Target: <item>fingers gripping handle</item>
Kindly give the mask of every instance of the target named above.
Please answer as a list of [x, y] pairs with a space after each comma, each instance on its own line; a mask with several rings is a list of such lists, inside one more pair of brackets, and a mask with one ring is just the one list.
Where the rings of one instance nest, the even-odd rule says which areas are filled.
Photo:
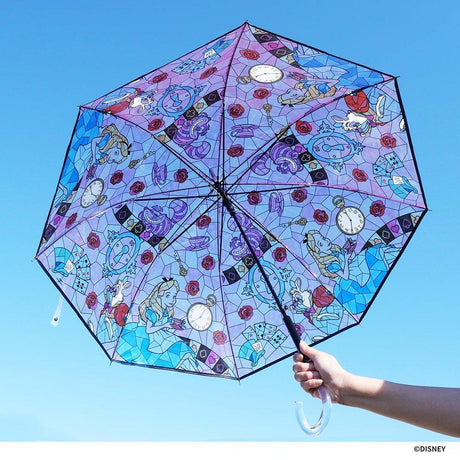
[[[295, 401], [296, 409], [296, 414], [298, 422], [303, 431], [308, 435], [319, 435], [326, 427], [330, 418], [330, 413], [332, 406], [330, 395], [326, 388], [322, 385], [317, 389], [322, 402], [322, 411], [320, 417], [315, 425], [310, 426], [305, 416], [303, 409], [303, 403], [300, 401]], [[300, 353], [300, 338], [290, 317], [286, 315], [284, 319], [289, 332], [294, 341], [296, 346]], [[308, 357], [304, 356], [304, 362], [311, 362]]]
[[321, 414], [316, 424], [311, 427], [305, 416], [303, 409], [303, 402], [299, 401], [295, 401], [296, 410], [296, 414], [298, 422], [303, 431], [308, 435], [315, 436], [320, 434], [326, 427], [329, 421], [331, 408], [332, 407], [331, 400], [329, 393], [325, 387], [321, 385], [318, 389], [319, 394], [323, 404]]

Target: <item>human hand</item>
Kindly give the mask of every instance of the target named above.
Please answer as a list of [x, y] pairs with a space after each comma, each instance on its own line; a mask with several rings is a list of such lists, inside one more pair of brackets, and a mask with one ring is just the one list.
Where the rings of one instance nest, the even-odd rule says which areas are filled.
[[[314, 397], [320, 398], [319, 394], [317, 389], [323, 384], [328, 391], [333, 402], [339, 403], [343, 403], [343, 394], [351, 378], [351, 374], [344, 370], [333, 356], [308, 346], [305, 342], [301, 341], [300, 346], [302, 353], [296, 353], [293, 358], [295, 363], [293, 366], [294, 376], [295, 380], [299, 382], [301, 387], [308, 392]], [[311, 362], [304, 362], [304, 357], [310, 358]]]

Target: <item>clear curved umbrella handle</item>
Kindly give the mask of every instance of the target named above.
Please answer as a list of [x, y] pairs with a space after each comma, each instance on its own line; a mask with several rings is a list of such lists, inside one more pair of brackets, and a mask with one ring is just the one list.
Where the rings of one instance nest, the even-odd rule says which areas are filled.
[[303, 402], [299, 401], [295, 401], [296, 409], [296, 414], [298, 422], [303, 431], [308, 435], [315, 436], [320, 434], [326, 427], [329, 421], [330, 417], [330, 413], [332, 406], [330, 395], [326, 388], [322, 386], [318, 388], [319, 395], [322, 401], [322, 411], [319, 419], [315, 425], [310, 426], [305, 416], [303, 409]]

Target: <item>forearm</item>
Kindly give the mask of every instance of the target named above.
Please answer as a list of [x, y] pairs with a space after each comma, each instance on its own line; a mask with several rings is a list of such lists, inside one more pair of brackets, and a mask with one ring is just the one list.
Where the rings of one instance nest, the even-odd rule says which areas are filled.
[[427, 387], [404, 385], [371, 378], [350, 375], [341, 394], [340, 402], [345, 405], [362, 408], [389, 417], [452, 436], [460, 437], [460, 389]]

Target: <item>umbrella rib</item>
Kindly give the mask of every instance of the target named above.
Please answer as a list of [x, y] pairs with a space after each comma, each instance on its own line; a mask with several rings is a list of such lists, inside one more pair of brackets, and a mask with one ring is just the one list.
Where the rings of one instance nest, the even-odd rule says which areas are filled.
[[[232, 64], [242, 36], [247, 26], [247, 21], [241, 26], [241, 32], [235, 45], [233, 53], [229, 61], [223, 90], [222, 101], [221, 128], [221, 136], [219, 136], [218, 161], [218, 180], [224, 180], [225, 166], [225, 156], [223, 151], [220, 150], [225, 148], [225, 112], [226, 108], [225, 99], [229, 76], [231, 69]], [[222, 176], [220, 176], [219, 171], [220, 167], [222, 167]], [[222, 166], [221, 163], [221, 158], [222, 160]]]
[[242, 26], [239, 26], [225, 33], [218, 37], [211, 40], [205, 44], [197, 47], [193, 50], [185, 53], [181, 56], [172, 60], [165, 64], [152, 70], [121, 86], [107, 93], [88, 103], [91, 104], [106, 97], [107, 96], [125, 87], [135, 83], [139, 80], [146, 77], [154, 72], [162, 69], [166, 67], [174, 62], [178, 61], [191, 54], [198, 50], [218, 41], [228, 35], [238, 30]]
[[[130, 312], [135, 300], [138, 293], [146, 278], [155, 262], [161, 254], [183, 235], [195, 222], [194, 221], [189, 225], [179, 234], [172, 240], [168, 242], [168, 243], [157, 255], [151, 263], [149, 267], [140, 281], [135, 292], [132, 297], [128, 312]], [[113, 361], [114, 357], [119, 341], [125, 327], [123, 326], [116, 342], [112, 356], [110, 359]], [[207, 212], [220, 200], [218, 199], [212, 203], [204, 212]], [[201, 204], [205, 201], [203, 200], [199, 203]], [[194, 211], [197, 209], [195, 207]]]
[[[291, 190], [304, 187], [316, 187], [335, 190], [342, 191], [357, 193], [372, 197], [384, 199], [384, 200], [396, 203], [400, 205], [402, 202], [387, 197], [371, 193], [365, 191], [357, 190], [336, 185], [334, 186], [330, 185], [326, 185], [315, 183], [300, 183], [287, 187], [273, 188], [260, 190], [261, 192], [265, 192]], [[410, 206], [421, 210], [425, 210], [427, 208], [416, 204], [406, 203], [405, 204]], [[251, 183], [247, 184], [240, 184], [240, 188], [241, 187], [247, 186], [268, 185], [263, 183]], [[234, 195], [247, 194], [248, 191], [242, 191], [240, 192], [233, 192], [227, 193], [230, 195]], [[253, 189], [252, 189], [250, 191], [258, 191]]]
[[[301, 265], [305, 267], [310, 274], [319, 282], [322, 284], [319, 275], [315, 274], [305, 262], [288, 246], [276, 235], [271, 231], [262, 223], [251, 213], [249, 213], [246, 209], [241, 207], [238, 203], [235, 203], [236, 207], [242, 212], [250, 219], [256, 222], [264, 231], [272, 236], [281, 245], [288, 250]], [[348, 312], [348, 313], [357, 323], [360, 320], [356, 318], [354, 314], [349, 311], [334, 295], [333, 297], [341, 307]]]
[[[240, 380], [239, 371], [236, 361], [235, 353], [234, 353], [232, 340], [231, 337], [231, 332], [227, 315], [225, 307], [224, 298], [224, 294], [222, 282], [219, 277], [219, 288], [221, 296], [222, 302], [222, 308], [224, 315], [226, 325], [229, 339], [230, 347], [232, 355], [234, 366], [235, 372], [238, 380]], [[219, 273], [222, 273], [221, 268], [221, 259], [222, 247], [223, 237], [222, 239], [223, 231], [224, 212], [224, 208], [221, 204], [221, 208], [219, 211], [219, 204], [217, 210], [217, 215], [219, 221], [219, 216], [220, 214], [220, 220], [218, 223], [217, 233], [218, 245], [218, 257]]]
[[[287, 131], [296, 123], [305, 117], [339, 100], [343, 99], [357, 90], [352, 90], [325, 103], [323, 103], [305, 112], [299, 117], [286, 126], [273, 138], [269, 139], [247, 158], [245, 162], [248, 162], [269, 144], [273, 141], [273, 144]], [[234, 183], [230, 184], [228, 190], [238, 184], [239, 181], [249, 172], [256, 162], [260, 160], [264, 155], [268, 154], [269, 148], [261, 153], [255, 162], [250, 162], [250, 166], [239, 175]], [[374, 84], [359, 88], [359, 91], [362, 91], [388, 82], [393, 80], [393, 77]], [[242, 163], [222, 179], [225, 180], [231, 175], [235, 173], [245, 163]]]
[[179, 152], [177, 152], [173, 149], [167, 144], [161, 141], [145, 128], [117, 114], [108, 113], [98, 109], [93, 108], [86, 106], [79, 106], [82, 108], [100, 113], [104, 115], [108, 115], [118, 119], [122, 120], [127, 123], [149, 134], [152, 138], [169, 151], [181, 161], [183, 162], [193, 171], [210, 185], [214, 182], [210, 179], [207, 175], [203, 174], [199, 168], [195, 168], [187, 159], [181, 156]]

